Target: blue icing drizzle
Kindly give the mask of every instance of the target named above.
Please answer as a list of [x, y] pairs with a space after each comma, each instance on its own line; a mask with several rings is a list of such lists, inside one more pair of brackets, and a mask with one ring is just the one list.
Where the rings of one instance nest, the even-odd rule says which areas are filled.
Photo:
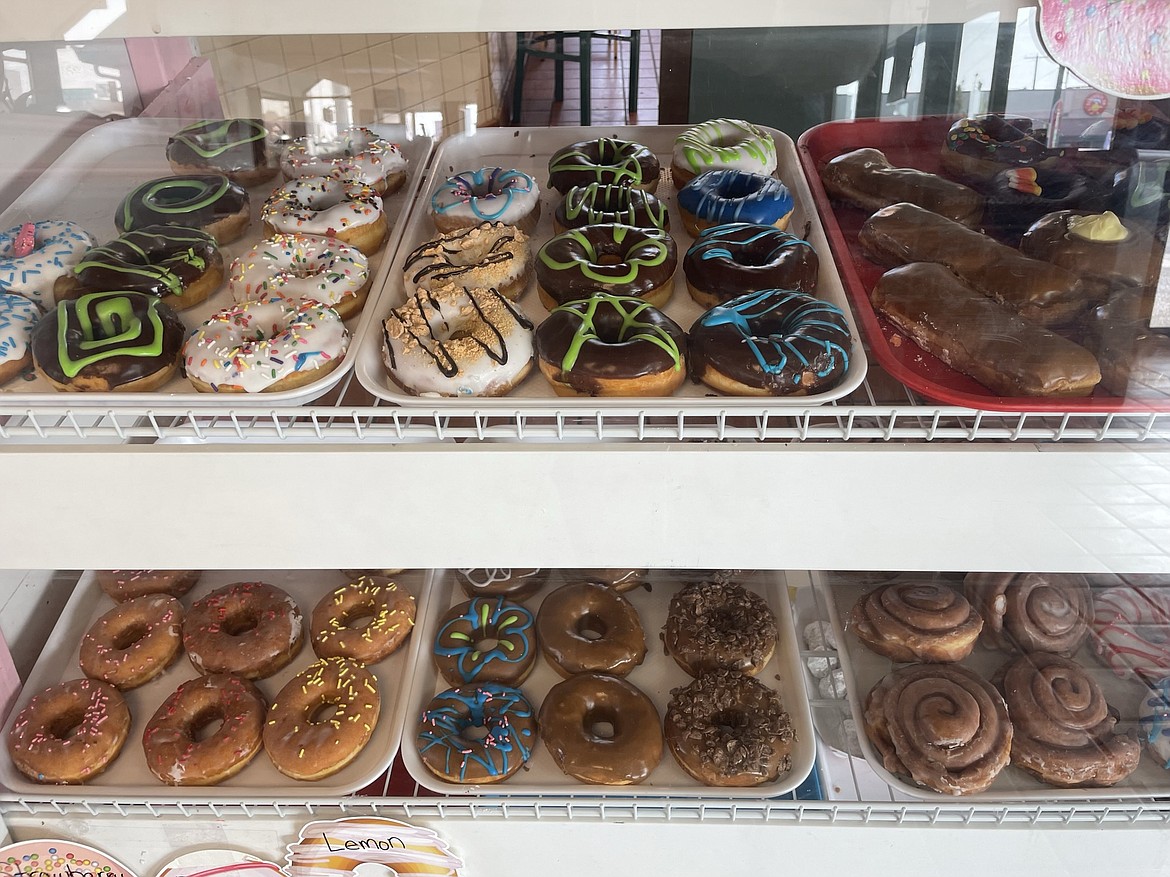
[[511, 205], [516, 192], [528, 193], [534, 189], [534, 181], [530, 176], [514, 169], [507, 170], [497, 167], [461, 172], [447, 179], [433, 194], [431, 204], [434, 213], [445, 213], [459, 206], [466, 206], [478, 219], [495, 221], [505, 214]]
[[[1149, 710], [1149, 714], [1144, 714], [1139, 717], [1139, 723], [1143, 734], [1152, 751], [1160, 755], [1166, 750], [1156, 748], [1160, 737], [1170, 737], [1170, 676], [1159, 681], [1151, 691], [1151, 695], [1143, 700], [1144, 708]], [[1170, 769], [1170, 759], [1163, 759], [1162, 767]]]
[[[531, 641], [528, 631], [534, 626], [534, 617], [527, 608], [500, 598], [487, 598], [477, 597], [468, 602], [468, 609], [462, 614], [450, 619], [441, 627], [436, 636], [434, 650], [437, 656], [456, 658], [458, 675], [466, 682], [474, 681], [483, 668], [495, 662], [508, 664], [523, 663], [531, 651]], [[453, 636], [450, 629], [462, 623], [471, 626], [472, 634], [462, 643], [463, 634], [457, 632]], [[498, 643], [488, 651], [481, 651], [478, 647], [481, 640], [490, 637]]]
[[[420, 755], [436, 748], [442, 750], [445, 774], [451, 776], [453, 763], [459, 766], [458, 774], [460, 781], [465, 781], [469, 766], [478, 765], [490, 776], [508, 775], [515, 766], [514, 758], [526, 763], [532, 753], [533, 731], [524, 721], [518, 729], [512, 719], [532, 719], [533, 709], [519, 689], [494, 683], [486, 683], [479, 686], [447, 690], [436, 696], [423, 713], [417, 739]], [[464, 732], [473, 727], [484, 727], [488, 732], [481, 740], [474, 741], [464, 737]]]
[[[770, 262], [778, 258], [783, 250], [798, 246], [811, 247], [810, 243], [803, 239], [779, 230], [772, 226], [764, 226], [745, 223], [728, 223], [710, 227], [702, 231], [699, 237], [688, 252], [695, 254], [703, 261], [717, 259], [735, 260], [734, 251], [742, 251], [754, 246], [760, 241], [769, 241], [772, 245], [770, 250], [763, 255], [764, 261]], [[756, 228], [758, 232], [743, 240], [733, 240], [727, 239], [743, 230]]]
[[679, 206], [702, 220], [718, 223], [741, 222], [771, 226], [794, 209], [794, 200], [786, 186], [776, 178], [738, 170], [722, 169], [699, 174], [686, 184], [678, 194]]

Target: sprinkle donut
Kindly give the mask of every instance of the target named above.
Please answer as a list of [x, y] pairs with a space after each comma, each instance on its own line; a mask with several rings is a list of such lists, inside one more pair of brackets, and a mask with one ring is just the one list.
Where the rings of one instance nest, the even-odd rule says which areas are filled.
[[297, 234], [279, 234], [258, 244], [233, 262], [230, 269], [229, 285], [234, 299], [238, 302], [258, 300], [272, 294], [291, 299], [310, 299], [333, 308], [343, 320], [361, 311], [367, 299], [370, 287], [369, 261], [364, 254], [336, 239]]
[[137, 688], [158, 676], [177, 659], [182, 650], [181, 628], [184, 614], [182, 606], [176, 598], [155, 593], [124, 602], [102, 615], [85, 634], [81, 643], [79, 659], [80, 667], [87, 677], [107, 682], [122, 690]]
[[[477, 597], [451, 608], [441, 621], [434, 643], [434, 661], [441, 675], [452, 685], [492, 682], [508, 685], [518, 685], [528, 676], [534, 666], [536, 634], [534, 614], [523, 606], [500, 597], [493, 598]], [[481, 647], [488, 640], [495, 640], [495, 645], [486, 649]]]
[[327, 594], [318, 602], [311, 616], [310, 627], [313, 649], [319, 657], [344, 657], [366, 664], [377, 663], [397, 650], [406, 640], [413, 628], [415, 617], [415, 600], [412, 594], [392, 581], [362, 577]]
[[959, 119], [949, 129], [941, 154], [942, 166], [951, 176], [973, 187], [986, 189], [996, 175], [1005, 169], [1024, 166], [1052, 166], [1061, 153], [1049, 149], [1045, 143], [1036, 136], [1031, 118], [1010, 117], [999, 114], [986, 114]]
[[305, 234], [334, 237], [368, 255], [377, 252], [384, 244], [388, 228], [382, 200], [372, 188], [359, 182], [317, 176], [294, 179], [274, 191], [262, 207], [261, 217], [269, 234]]
[[116, 602], [122, 602], [147, 595], [160, 594], [179, 597], [188, 592], [197, 582], [202, 574], [202, 570], [97, 570], [94, 574], [99, 585], [104, 593]]
[[776, 178], [737, 170], [716, 170], [702, 173], [691, 180], [678, 192], [678, 204], [688, 233], [697, 238], [702, 230], [711, 226], [734, 222], [745, 222], [785, 229], [794, 210], [795, 202], [788, 188]]
[[467, 288], [492, 288], [511, 300], [516, 300], [525, 292], [532, 276], [532, 261], [527, 234], [517, 228], [497, 222], [483, 222], [476, 226], [456, 230], [442, 235], [437, 239], [422, 244], [407, 256], [404, 263], [404, 287], [409, 295], [418, 290], [434, 290], [454, 283]]
[[40, 309], [36, 303], [20, 295], [13, 293], [0, 293], [0, 383], [4, 383], [32, 367], [31, 339], [32, 329], [41, 315]]
[[[47, 308], [54, 304], [53, 289], [57, 279], [68, 274], [90, 248], [96, 245], [96, 240], [76, 223], [56, 220], [42, 220], [17, 226], [0, 233], [0, 292], [18, 294], [30, 299]], [[27, 249], [31, 235], [31, 249]]]
[[431, 216], [437, 230], [444, 233], [478, 225], [484, 221], [497, 222], [517, 227], [529, 234], [533, 231], [540, 216], [540, 188], [532, 177], [516, 169], [486, 168], [457, 172], [436, 189], [431, 198]]
[[387, 195], [398, 191], [406, 180], [407, 161], [398, 145], [380, 137], [368, 128], [356, 127], [340, 133], [336, 139], [298, 138], [287, 148], [282, 163], [283, 172], [289, 178], [312, 177], [331, 177], [337, 179], [356, 180], [372, 188], [380, 195]]
[[303, 646], [303, 621], [300, 609], [292, 597], [279, 588], [262, 582], [242, 582], [216, 589], [191, 606], [183, 628], [183, 643], [193, 667], [201, 674], [229, 673], [248, 679], [267, 678], [289, 664]]
[[776, 146], [773, 137], [751, 122], [724, 118], [704, 122], [685, 131], [675, 140], [672, 156], [672, 180], [679, 189], [695, 176], [708, 170], [731, 169], [767, 175], [775, 174], [777, 166]]
[[[435, 696], [426, 706], [420, 720], [416, 737], [420, 758], [427, 769], [447, 783], [485, 784], [503, 781], [518, 771], [530, 758], [537, 739], [535, 711], [520, 689], [491, 682], [448, 689]], [[466, 733], [473, 729], [485, 729], [486, 735], [473, 737]]]
[[1159, 587], [1115, 587], [1093, 592], [1093, 612], [1090, 637], [1097, 655], [1120, 679], [1134, 674], [1150, 685], [1170, 674], [1170, 645], [1166, 641], [1166, 631], [1170, 629], [1170, 589]]

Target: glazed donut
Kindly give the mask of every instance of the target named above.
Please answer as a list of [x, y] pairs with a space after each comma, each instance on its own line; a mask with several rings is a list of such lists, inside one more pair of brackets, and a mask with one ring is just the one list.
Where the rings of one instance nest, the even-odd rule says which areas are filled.
[[567, 775], [584, 783], [611, 785], [637, 784], [645, 780], [659, 763], [663, 753], [663, 738], [660, 717], [652, 701], [640, 690], [624, 679], [589, 671], [571, 676], [550, 688], [540, 707], [538, 722], [545, 745], [559, 768]]
[[270, 147], [269, 132], [260, 119], [235, 118], [223, 120], [200, 120], [185, 126], [167, 140], [166, 155], [174, 173], [179, 175], [215, 173], [224, 175], [241, 186], [251, 187], [272, 179], [278, 170], [274, 151]]
[[596, 183], [604, 185], [614, 184], [639, 188], [654, 194], [658, 185], [661, 171], [658, 159], [647, 147], [635, 142], [603, 137], [597, 139], [578, 142], [562, 148], [555, 152], [549, 160], [549, 185], [564, 194], [574, 187]]
[[736, 395], [775, 396], [798, 396], [819, 393], [838, 385], [848, 371], [852, 342], [844, 313], [835, 305], [802, 293], [770, 288], [736, 297], [707, 311], [690, 327], [690, 356], [694, 378], [720, 391]]
[[154, 594], [135, 598], [121, 603], [98, 618], [81, 639], [79, 660], [80, 668], [87, 677], [109, 683], [121, 690], [137, 688], [161, 674], [178, 658], [182, 649], [183, 608], [177, 599], [163, 594]]
[[1166, 641], [1166, 632], [1170, 627], [1170, 587], [1114, 587], [1094, 592], [1090, 637], [1097, 657], [1121, 679], [1134, 675], [1149, 685], [1170, 674], [1170, 645]]
[[677, 762], [689, 774], [706, 786], [751, 787], [774, 781], [791, 767], [790, 753], [797, 735], [777, 693], [754, 678], [730, 669], [716, 669], [701, 675], [686, 686], [673, 689], [664, 721], [666, 743]]
[[521, 602], [539, 592], [548, 580], [550, 569], [521, 568], [457, 568], [457, 580], [465, 593], [470, 597], [505, 597], [513, 601]]
[[369, 256], [381, 249], [387, 237], [388, 225], [381, 198], [369, 187], [358, 182], [317, 176], [294, 179], [275, 190], [262, 207], [261, 216], [269, 236], [279, 233], [316, 235], [335, 238]]
[[[252, 682], [226, 674], [213, 674], [186, 681], [161, 704], [147, 724], [142, 739], [147, 768], [164, 784], [179, 786], [204, 786], [216, 784], [233, 776], [245, 767], [260, 750], [267, 707], [260, 691]], [[208, 737], [202, 732], [218, 722], [219, 726]]]
[[159, 297], [176, 310], [187, 309], [205, 301], [223, 283], [224, 263], [213, 236], [199, 229], [160, 225], [143, 227], [126, 233], [106, 244], [87, 251], [73, 270], [57, 280], [54, 289], [57, 301], [77, 298], [86, 292], [103, 291], [138, 291]]
[[948, 132], [941, 153], [943, 169], [961, 182], [978, 187], [985, 186], [997, 173], [1011, 166], [1035, 166], [1047, 161], [1051, 164], [1061, 153], [1049, 150], [1045, 143], [1036, 136], [1031, 119], [1020, 117], [1007, 117], [998, 113], [962, 118], [953, 123]]
[[553, 309], [535, 333], [536, 354], [540, 369], [558, 395], [619, 396], [670, 396], [686, 377], [686, 334], [674, 321], [642, 299], [598, 293], [587, 299], [574, 301]]
[[83, 783], [99, 775], [118, 756], [129, 733], [131, 718], [125, 699], [113, 685], [90, 679], [77, 679], [54, 685], [34, 695], [16, 717], [8, 733], [7, 747], [14, 766], [23, 774], [36, 782], [64, 784]]
[[156, 297], [142, 293], [110, 291], [84, 294], [76, 300], [62, 302], [40, 319], [32, 332], [31, 345], [36, 371], [58, 390], [109, 392], [150, 391], [162, 386], [174, 375], [178, 367], [178, 356], [187, 330], [176, 313]]
[[696, 175], [710, 170], [731, 169], [766, 175], [773, 175], [777, 168], [776, 146], [773, 137], [751, 122], [724, 118], [707, 121], [688, 129], [675, 139], [672, 155], [672, 177], [676, 188], [680, 188]]
[[0, 292], [0, 385], [31, 369], [33, 362], [31, 347], [32, 330], [41, 315], [41, 310], [36, 303], [18, 294]]
[[318, 657], [345, 657], [364, 664], [378, 663], [401, 647], [413, 629], [415, 617], [415, 600], [412, 594], [392, 581], [360, 577], [355, 581], [336, 589], [322, 597], [313, 610], [310, 622], [310, 635], [313, 648]]
[[[424, 709], [417, 730], [416, 743], [423, 765], [437, 777], [447, 782], [465, 784], [487, 784], [501, 782], [516, 773], [530, 758], [537, 738], [535, 711], [520, 689], [490, 682], [450, 689], [436, 695]], [[471, 736], [465, 733], [473, 729], [484, 729], [487, 734]]]
[[962, 795], [985, 791], [1009, 762], [1013, 739], [1012, 725], [1002, 695], [991, 684], [958, 664], [914, 664], [889, 673], [869, 692], [864, 705], [864, 727], [886, 770], [910, 778], [919, 785], [948, 795]]
[[743, 223], [731, 223], [706, 228], [686, 252], [683, 263], [687, 286], [692, 298], [704, 308], [711, 308], [745, 293], [767, 289], [793, 290], [809, 294], [815, 294], [819, 270], [819, 260], [815, 250], [808, 241], [774, 227]]
[[1165, 677], [1155, 683], [1143, 694], [1138, 706], [1140, 734], [1148, 750], [1164, 769], [1170, 769], [1170, 677]]
[[294, 389], [321, 379], [340, 364], [349, 344], [349, 332], [335, 310], [310, 299], [291, 299], [270, 295], [260, 301], [239, 303], [217, 312], [190, 335], [183, 347], [182, 357], [187, 378], [199, 392], [277, 392]]
[[379, 195], [387, 195], [399, 191], [406, 179], [407, 161], [398, 145], [380, 137], [368, 128], [356, 127], [338, 133], [336, 139], [298, 138], [286, 148], [281, 167], [288, 178], [321, 177], [358, 181], [372, 188]]
[[465, 289], [453, 285], [434, 291], [421, 291], [401, 306], [392, 310], [383, 324], [383, 361], [391, 380], [409, 393], [416, 395], [464, 396], [496, 396], [506, 394], [527, 376], [532, 364], [533, 326], [518, 306], [494, 289]]
[[0, 233], [0, 292], [18, 294], [47, 308], [54, 304], [53, 291], [56, 280], [70, 271], [97, 241], [76, 223], [53, 220], [42, 220], [15, 226]]
[[605, 585], [594, 582], [574, 582], [560, 587], [544, 598], [537, 616], [537, 633], [544, 657], [559, 675], [566, 678], [577, 673], [595, 672], [624, 677], [643, 662], [646, 652], [645, 636], [637, 610], [627, 599]]
[[673, 292], [672, 280], [677, 264], [677, 254], [673, 238], [665, 231], [610, 224], [581, 227], [564, 232], [552, 238], [541, 247], [536, 262], [536, 273], [541, 301], [550, 310], [570, 301], [588, 297], [597, 292], [640, 298], [657, 307], [663, 307]]
[[696, 238], [703, 229], [732, 222], [744, 222], [761, 225], [768, 225], [785, 230], [796, 205], [788, 188], [777, 178], [733, 170], [706, 171], [687, 183], [678, 193], [678, 204], [687, 232]]
[[200, 229], [212, 235], [221, 247], [242, 237], [250, 222], [250, 200], [243, 187], [218, 174], [190, 174], [188, 175], [156, 178], [138, 186], [123, 199], [115, 214], [115, 225], [120, 233], [158, 225], [173, 225]]
[[961, 592], [930, 582], [909, 581], [882, 586], [863, 595], [854, 606], [850, 616], [853, 632], [871, 650], [896, 662], [952, 662], [961, 660], [970, 654], [985, 623]]
[[475, 227], [486, 221], [497, 222], [516, 227], [528, 234], [533, 233], [540, 216], [540, 188], [532, 177], [516, 169], [486, 168], [462, 171], [446, 179], [432, 194], [430, 214], [437, 230], [443, 234], [462, 228]]
[[587, 225], [604, 224], [622, 224], [636, 227], [668, 231], [670, 226], [667, 206], [652, 194], [642, 189], [625, 185], [590, 183], [583, 186], [574, 186], [564, 195], [554, 214], [554, 227], [557, 233]]
[[1050, 213], [1040, 218], [1026, 230], [1020, 242], [1020, 250], [1025, 256], [1050, 262], [1081, 276], [1099, 278], [1112, 286], [1135, 287], [1148, 294], [1156, 288], [1159, 281], [1163, 248], [1150, 233], [1133, 222], [1125, 223], [1110, 211], [1094, 214], [1083, 211], [1063, 210]]
[[493, 288], [508, 299], [517, 300], [526, 290], [532, 275], [532, 262], [528, 236], [517, 228], [499, 223], [483, 222], [476, 226], [459, 229], [422, 244], [407, 256], [403, 264], [404, 288], [409, 296], [420, 290], [432, 290], [455, 284], [468, 288]]
[[267, 678], [288, 665], [300, 651], [303, 644], [303, 621], [301, 612], [293, 598], [277, 587], [261, 582], [243, 582], [219, 588], [192, 604], [183, 627], [183, 643], [192, 665], [201, 674], [229, 673], [248, 679]]
[[[451, 685], [479, 684], [490, 682], [518, 686], [529, 675], [535, 664], [535, 620], [532, 612], [523, 606], [501, 598], [476, 597], [450, 609], [441, 619], [434, 643], [433, 655], [435, 664], [442, 677]], [[490, 640], [496, 643], [490, 648], [482, 648]]]
[[603, 584], [619, 593], [624, 593], [639, 587], [650, 587], [645, 580], [648, 570], [640, 568], [587, 568], [567, 571], [567, 576], [571, 579], [581, 579]]
[[689, 584], [672, 597], [663, 635], [665, 649], [685, 672], [694, 677], [717, 668], [728, 668], [753, 676], [759, 675], [772, 656], [778, 637], [776, 618], [762, 596], [735, 583], [706, 581]]
[[231, 264], [229, 282], [234, 301], [241, 303], [272, 295], [292, 299], [310, 299], [333, 308], [343, 320], [357, 314], [366, 302], [371, 284], [368, 259], [363, 253], [332, 238], [295, 234], [289, 235], [280, 234], [261, 242]]
[[1093, 615], [1092, 596], [1083, 576], [1039, 573], [968, 573], [964, 586], [965, 595], [984, 622], [982, 637], [985, 645], [1004, 651], [1029, 653], [1050, 652], [1070, 657], [1079, 650], [1089, 632], [1089, 622]]
[[1061, 787], [1108, 787], [1124, 779], [1138, 767], [1142, 744], [1132, 736], [1114, 733], [1118, 715], [1106, 702], [1100, 687], [1080, 665], [1065, 657], [1051, 653], [1034, 652], [1017, 658], [999, 669], [993, 681], [1003, 694], [1013, 728], [1011, 763], [1050, 785]]
[[296, 780], [311, 781], [328, 777], [342, 770], [359, 755], [372, 736], [380, 715], [381, 700], [375, 676], [360, 663], [340, 657], [320, 659], [292, 678], [280, 691], [269, 709], [262, 734], [263, 745], [274, 766], [282, 773]]
[[197, 582], [202, 574], [202, 570], [97, 570], [94, 575], [103, 592], [112, 599], [119, 603], [139, 597], [155, 594], [162, 594], [177, 598], [188, 592]]

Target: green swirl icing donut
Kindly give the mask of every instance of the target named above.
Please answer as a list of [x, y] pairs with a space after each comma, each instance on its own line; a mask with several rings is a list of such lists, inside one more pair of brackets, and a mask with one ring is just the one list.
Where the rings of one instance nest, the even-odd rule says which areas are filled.
[[599, 291], [640, 297], [658, 306], [663, 305], [673, 291], [670, 283], [677, 265], [677, 251], [670, 233], [654, 229], [642, 229], [620, 224], [605, 224], [572, 229], [552, 238], [539, 251], [536, 270], [542, 300], [550, 309], [571, 300], [587, 297]]
[[115, 223], [120, 233], [154, 225], [176, 225], [192, 228], [202, 228], [215, 236], [220, 245], [229, 243], [242, 235], [249, 218], [249, 199], [245, 190], [224, 176], [216, 174], [194, 174], [153, 179], [140, 185], [124, 197], [115, 214]]

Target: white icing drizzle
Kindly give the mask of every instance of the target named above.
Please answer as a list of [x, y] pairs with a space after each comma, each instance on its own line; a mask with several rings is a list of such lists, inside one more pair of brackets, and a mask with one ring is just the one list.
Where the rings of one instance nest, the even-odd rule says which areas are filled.
[[307, 137], [297, 139], [288, 147], [282, 162], [282, 168], [286, 176], [291, 178], [319, 176], [358, 180], [368, 185], [375, 185], [394, 173], [405, 172], [407, 161], [398, 145], [380, 137], [368, 128], [356, 127], [341, 132], [336, 140]]
[[23, 359], [28, 353], [31, 332], [41, 313], [39, 307], [32, 301], [14, 293], [0, 293], [0, 365]]
[[96, 245], [96, 240], [76, 223], [57, 220], [42, 220], [34, 223], [36, 248], [24, 257], [13, 256], [15, 241], [21, 229], [19, 225], [0, 234], [0, 292], [16, 293], [47, 307], [54, 304], [53, 285], [57, 278], [69, 272], [81, 259], [85, 252]]
[[697, 174], [708, 170], [726, 168], [769, 175], [775, 172], [777, 165], [776, 147], [772, 136], [748, 121], [721, 118], [704, 122], [687, 130], [676, 139], [672, 155], [673, 164]]
[[271, 195], [262, 208], [261, 218], [278, 232], [311, 234], [332, 236], [348, 228], [364, 226], [376, 221], [383, 211], [382, 200], [365, 184], [356, 181], [317, 176], [293, 180], [280, 187]]
[[[452, 854], [447, 844], [435, 831], [390, 820], [369, 818], [348, 820], [310, 822], [301, 829], [299, 841], [288, 846], [287, 858], [291, 877], [331, 877], [335, 874], [352, 875], [359, 864], [370, 862], [388, 866], [400, 875], [421, 874], [442, 875], [445, 868], [447, 877], [456, 877], [463, 862]], [[360, 847], [355, 849], [343, 849], [348, 841]]]
[[270, 294], [291, 298], [307, 298], [332, 306], [354, 295], [364, 287], [370, 275], [367, 256], [335, 239], [304, 235], [277, 235], [261, 242], [233, 262], [230, 271], [229, 285], [234, 299], [238, 302], [257, 300]]
[[486, 588], [495, 583], [532, 577], [541, 572], [541, 568], [529, 569], [518, 569], [502, 568], [498, 569], [480, 568], [459, 568], [458, 570], [472, 587], [478, 589]]

